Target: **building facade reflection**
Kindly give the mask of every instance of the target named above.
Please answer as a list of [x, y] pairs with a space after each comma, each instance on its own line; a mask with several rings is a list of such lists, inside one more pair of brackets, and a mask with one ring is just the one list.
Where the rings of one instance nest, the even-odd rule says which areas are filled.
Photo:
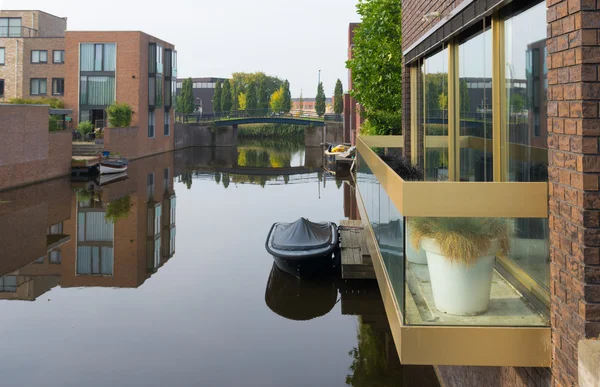
[[0, 193], [0, 237], [3, 241], [0, 262], [0, 299], [33, 301], [57, 285], [63, 288], [87, 287], [138, 288], [175, 255], [176, 217], [176, 197], [173, 180], [174, 172], [174, 153], [166, 153], [130, 163], [127, 179], [104, 186], [87, 182], [72, 182], [68, 179], [61, 179], [20, 189]]

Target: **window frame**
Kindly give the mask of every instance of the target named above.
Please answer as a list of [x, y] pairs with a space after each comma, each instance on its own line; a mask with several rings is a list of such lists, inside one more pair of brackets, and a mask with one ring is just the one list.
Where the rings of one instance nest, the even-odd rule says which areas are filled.
[[[52, 63], [55, 64], [64, 64], [65, 62], [65, 51], [64, 49], [62, 50], [53, 50], [53, 59]], [[61, 56], [61, 61], [57, 62], [55, 57], [56, 53], [62, 53]]]
[[[48, 50], [31, 50], [30, 55], [30, 63], [33, 64], [48, 64]], [[38, 52], [38, 60], [36, 63], [34, 60], [34, 53]], [[42, 61], [41, 58], [42, 53], [45, 53], [46, 58], [45, 61]]]
[[[64, 96], [64, 78], [52, 78], [52, 95], [55, 96]], [[62, 81], [62, 93], [56, 93], [54, 92], [55, 86], [55, 82], [59, 81], [58, 82]]]
[[5, 81], [4, 79], [0, 79], [0, 98], [4, 97], [5, 91]]
[[[0, 27], [0, 38], [19, 38], [23, 36], [23, 29], [22, 18], [20, 17], [1, 17], [0, 20], [5, 19], [7, 20], [7, 25], [4, 27]], [[14, 28], [19, 28], [19, 31], [17, 35], [11, 35], [11, 24], [11, 20], [19, 20], [19, 26], [12, 26]], [[2, 28], [6, 28], [6, 35], [2, 34], [1, 31]]]
[[2, 52], [2, 56], [1, 57], [2, 61], [0, 61], [0, 66], [5, 66], [6, 64], [6, 48], [4, 47], [0, 47], [0, 51]]
[[148, 113], [148, 138], [152, 139], [156, 138], [155, 116], [155, 111], [154, 109], [150, 109]]
[[[47, 78], [30, 78], [30, 95], [33, 96], [46, 96], [47, 94]], [[35, 81], [39, 82], [38, 88], [38, 92], [41, 88], [42, 81], [43, 81], [45, 85], [45, 92], [43, 93], [39, 92], [36, 94], [33, 93], [33, 85]]]

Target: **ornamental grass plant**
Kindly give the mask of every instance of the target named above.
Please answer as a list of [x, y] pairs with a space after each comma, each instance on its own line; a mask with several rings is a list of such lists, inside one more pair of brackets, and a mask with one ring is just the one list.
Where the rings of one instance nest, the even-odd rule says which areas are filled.
[[505, 254], [509, 251], [510, 228], [507, 220], [498, 218], [413, 218], [408, 221], [412, 231], [412, 242], [416, 248], [420, 247], [422, 241], [427, 238], [435, 240], [445, 258], [455, 263], [475, 264], [478, 258], [488, 255], [495, 241], [500, 244], [500, 253]]

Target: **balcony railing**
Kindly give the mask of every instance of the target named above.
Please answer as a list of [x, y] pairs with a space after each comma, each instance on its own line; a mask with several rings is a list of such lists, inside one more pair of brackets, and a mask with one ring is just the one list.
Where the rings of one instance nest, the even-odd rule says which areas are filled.
[[[548, 199], [548, 183], [498, 183], [405, 181], [385, 163], [374, 149], [383, 147], [388, 154], [404, 154], [402, 137], [375, 137], [357, 137], [357, 200], [363, 222], [369, 231], [368, 243], [401, 360], [405, 364], [548, 367], [551, 361], [550, 328], [544, 290], [549, 260], [547, 235]], [[524, 267], [530, 275], [517, 278], [509, 268]], [[474, 256], [472, 251], [479, 251], [481, 255]], [[462, 286], [470, 281], [476, 285]]]
[[0, 38], [20, 38], [24, 37], [27, 38], [34, 37], [38, 37], [38, 30], [23, 26], [19, 27], [7, 26], [2, 26], [0, 29]]

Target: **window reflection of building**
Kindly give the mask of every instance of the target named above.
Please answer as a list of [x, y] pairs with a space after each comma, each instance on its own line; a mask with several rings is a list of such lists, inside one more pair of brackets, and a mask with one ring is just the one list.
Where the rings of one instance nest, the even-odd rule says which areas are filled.
[[114, 258], [114, 225], [106, 219], [106, 210], [101, 207], [96, 206], [94, 202], [86, 201], [88, 202], [80, 202], [78, 206], [77, 223], [77, 262], [76, 271], [77, 275], [88, 275], [113, 276]]

